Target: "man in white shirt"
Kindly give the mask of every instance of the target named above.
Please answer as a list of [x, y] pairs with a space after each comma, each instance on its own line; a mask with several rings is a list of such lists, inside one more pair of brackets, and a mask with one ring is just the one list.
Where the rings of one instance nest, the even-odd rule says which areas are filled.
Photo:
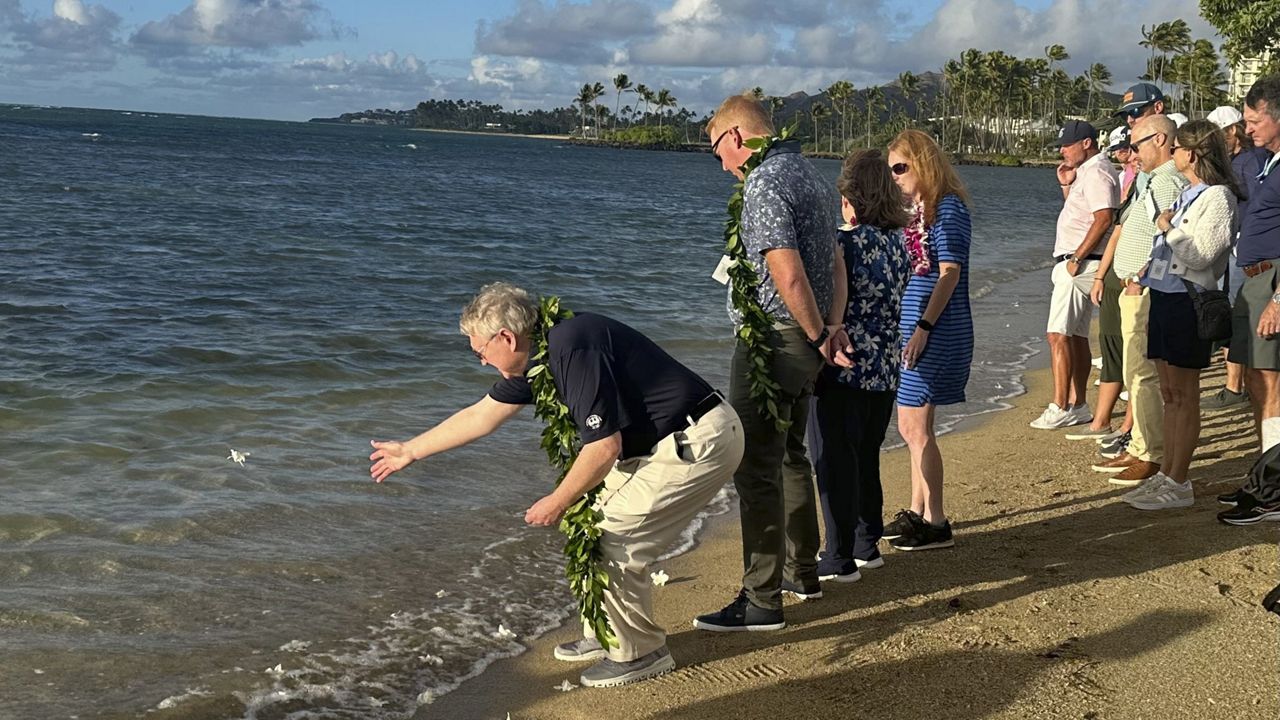
[[1091, 422], [1092, 418], [1086, 399], [1087, 382], [1091, 369], [1089, 333], [1093, 305], [1090, 296], [1092, 281], [1102, 255], [1100, 245], [1110, 229], [1120, 200], [1120, 175], [1099, 149], [1096, 129], [1086, 121], [1068, 121], [1059, 132], [1059, 144], [1063, 161], [1056, 169], [1065, 202], [1058, 219], [1054, 254], [1055, 264], [1052, 272], [1053, 290], [1047, 327], [1054, 383], [1054, 398], [1042, 415], [1030, 424], [1032, 428], [1055, 429]]

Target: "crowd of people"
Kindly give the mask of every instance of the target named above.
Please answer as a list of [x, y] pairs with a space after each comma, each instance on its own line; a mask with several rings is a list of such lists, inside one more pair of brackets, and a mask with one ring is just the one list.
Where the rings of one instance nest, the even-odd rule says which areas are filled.
[[[581, 451], [556, 489], [527, 509], [526, 522], [550, 527], [595, 487], [603, 569], [609, 577], [602, 601], [617, 642], [605, 645], [593, 631], [554, 650], [561, 661], [597, 661], [580, 676], [586, 686], [613, 686], [644, 680], [676, 667], [654, 616], [648, 567], [730, 477], [739, 497], [743, 567], [741, 589], [727, 605], [694, 618], [696, 629], [719, 632], [784, 629], [783, 594], [804, 600], [822, 597], [822, 581], [853, 582], [884, 563], [879, 542], [907, 552], [950, 548], [955, 542], [944, 504], [944, 462], [934, 433], [936, 406], [963, 402], [975, 342], [968, 290], [971, 232], [968, 191], [943, 150], [926, 132], [906, 129], [881, 151], [857, 151], [845, 159], [835, 188], [802, 155], [799, 141], [778, 141], [770, 112], [752, 94], [726, 98], [706, 128], [712, 153], [725, 171], [744, 181], [739, 238], [758, 279], [753, 299], [770, 320], [767, 361], [751, 352], [749, 333], [737, 332], [728, 393], [724, 396], [642, 334], [616, 320], [584, 311], [548, 327], [535, 296], [506, 282], [485, 286], [463, 312], [460, 327], [477, 359], [503, 375], [483, 399], [409, 441], [373, 441], [371, 474], [378, 483], [414, 462], [482, 438], [536, 400], [529, 375], [550, 372], [558, 398], [581, 435]], [[1133, 489], [1122, 497], [1136, 509], [1187, 507], [1195, 500], [1187, 469], [1199, 437], [1199, 377], [1221, 339], [1236, 370], [1215, 400], [1220, 408], [1252, 401], [1264, 451], [1241, 489], [1220, 497], [1226, 524], [1280, 520], [1280, 174], [1280, 75], [1257, 81], [1240, 110], [1220, 107], [1206, 119], [1177, 123], [1158, 88], [1144, 83], [1129, 89], [1118, 112], [1127, 121], [1103, 141], [1090, 123], [1071, 120], [1060, 132], [1062, 210], [1058, 218], [1048, 335], [1054, 378], [1053, 399], [1032, 427], [1071, 429], [1066, 437], [1096, 439], [1105, 458], [1094, 467]], [[910, 504], [885, 524], [879, 452], [894, 410], [911, 459]], [[1093, 306], [1100, 306], [1101, 378], [1093, 412], [1086, 399], [1091, 366], [1089, 334]], [[771, 386], [770, 414], [761, 409], [752, 383]], [[1111, 415], [1127, 387], [1126, 419], [1113, 431]], [[1221, 302], [1220, 281], [1235, 298], [1232, 309]], [[735, 330], [742, 330], [742, 310], [730, 302]], [[543, 337], [546, 357], [530, 371]]]
[[[1226, 385], [1204, 404], [1215, 411], [1252, 402], [1263, 453], [1245, 488], [1217, 498], [1231, 508], [1218, 513], [1222, 523], [1241, 525], [1280, 519], [1273, 450], [1280, 442], [1280, 339], [1280, 300], [1273, 267], [1280, 252], [1280, 173], [1272, 174], [1280, 148], [1280, 77], [1261, 78], [1246, 95], [1243, 109], [1221, 106], [1202, 119], [1189, 121], [1167, 112], [1166, 99], [1156, 86], [1143, 82], [1129, 89], [1117, 114], [1126, 121], [1102, 143], [1092, 124], [1076, 121], [1064, 125], [1059, 140], [1062, 162], [1056, 171], [1064, 198], [1055, 241], [1048, 333], [1055, 396], [1031, 427], [1049, 430], [1067, 428], [1068, 440], [1096, 439], [1102, 456], [1093, 468], [1114, 484], [1133, 488], [1120, 497], [1135, 509], [1152, 511], [1191, 506], [1196, 496], [1187, 471], [1200, 440], [1200, 376], [1220, 346], [1226, 356]], [[1092, 411], [1085, 399], [1091, 361], [1089, 327], [1094, 306], [1098, 306], [1101, 370], [1096, 403]], [[1113, 431], [1111, 418], [1123, 388], [1129, 400], [1123, 421]]]

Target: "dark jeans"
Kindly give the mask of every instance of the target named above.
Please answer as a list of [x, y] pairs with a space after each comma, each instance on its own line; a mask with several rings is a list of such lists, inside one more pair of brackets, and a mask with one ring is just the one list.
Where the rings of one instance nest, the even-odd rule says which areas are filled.
[[817, 477], [817, 484], [826, 530], [824, 556], [850, 572], [855, 568], [854, 559], [870, 560], [878, 554], [877, 545], [883, 531], [883, 495], [880, 476], [880, 453], [895, 402], [895, 393], [890, 391], [865, 391], [836, 381], [824, 372], [812, 399], [808, 437]]
[[763, 608], [782, 609], [781, 583], [784, 576], [792, 581], [817, 580], [816, 563], [819, 536], [811, 469], [804, 444], [809, 398], [823, 361], [821, 355], [807, 343], [805, 335], [797, 326], [776, 331], [770, 339], [775, 349], [768, 375], [779, 386], [776, 404], [781, 415], [792, 420], [788, 431], [779, 433], [773, 421], [759, 411], [746, 383], [746, 355], [741, 343], [736, 347], [732, 362], [729, 399], [741, 418], [746, 445], [744, 457], [733, 478], [740, 502], [744, 572], [743, 585], [751, 602]]

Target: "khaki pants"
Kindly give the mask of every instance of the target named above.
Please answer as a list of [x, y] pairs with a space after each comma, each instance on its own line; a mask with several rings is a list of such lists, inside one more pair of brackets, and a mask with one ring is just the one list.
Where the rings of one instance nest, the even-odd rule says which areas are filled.
[[1124, 382], [1128, 389], [1133, 413], [1133, 427], [1127, 452], [1138, 459], [1160, 464], [1163, 457], [1163, 402], [1155, 363], [1147, 358], [1150, 305], [1149, 291], [1144, 288], [1141, 295], [1120, 294], [1119, 303], [1123, 352]]
[[678, 539], [691, 520], [731, 478], [745, 451], [743, 430], [737, 414], [727, 402], [722, 402], [685, 430], [668, 435], [658, 442], [652, 455], [622, 460], [607, 474], [597, 503], [605, 518], [599, 523], [605, 567], [610, 583], [604, 594], [604, 605], [620, 646], [607, 654], [615, 661], [631, 661], [665, 646], [665, 632], [654, 620], [649, 566]]

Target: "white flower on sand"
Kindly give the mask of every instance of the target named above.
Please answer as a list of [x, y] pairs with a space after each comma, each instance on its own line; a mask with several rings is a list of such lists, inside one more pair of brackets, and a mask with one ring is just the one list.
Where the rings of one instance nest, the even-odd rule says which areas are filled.
[[441, 589], [434, 595], [438, 598], [442, 598], [446, 597], [448, 593], [445, 590]]
[[278, 678], [284, 675], [284, 671], [281, 664], [277, 664], [276, 666], [269, 668], [263, 671]]
[[501, 639], [515, 639], [517, 635], [500, 623], [497, 629], [493, 634], [493, 637]]
[[566, 679], [559, 685], [554, 687], [553, 689], [558, 690], [562, 692], [568, 692], [573, 690], [577, 688], [577, 686]]
[[227, 459], [237, 463], [243, 467], [247, 457], [249, 457], [251, 453], [247, 452], [240, 452], [234, 449], [230, 449], [230, 453]]
[[665, 571], [659, 570], [650, 574], [652, 582], [654, 586], [663, 586], [668, 582], [669, 578], [668, 574]]

